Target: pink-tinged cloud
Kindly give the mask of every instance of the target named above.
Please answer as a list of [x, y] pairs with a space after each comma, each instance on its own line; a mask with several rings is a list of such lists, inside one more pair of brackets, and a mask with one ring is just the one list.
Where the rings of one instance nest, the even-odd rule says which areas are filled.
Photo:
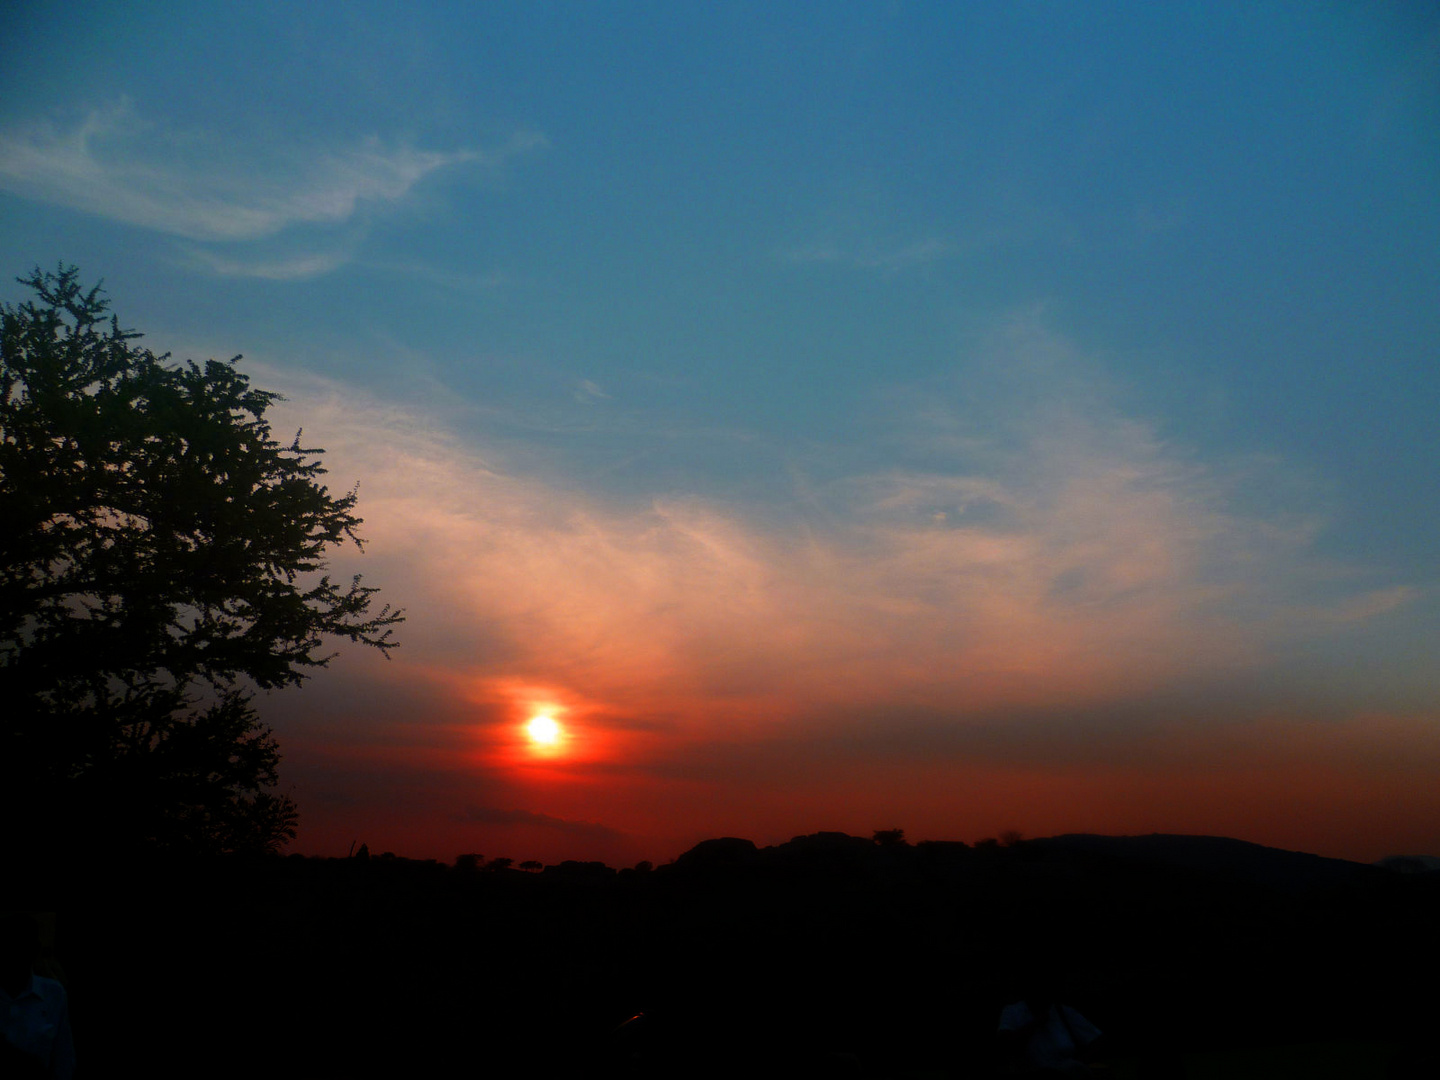
[[[390, 685], [398, 708], [369, 719], [336, 679], [324, 675], [301, 696], [338, 704], [333, 727], [285, 718], [281, 732], [306, 777], [331, 776], [333, 791], [391, 792], [391, 818], [369, 808], [373, 826], [406, 818], [406, 842], [461, 843], [473, 828], [532, 845], [514, 856], [633, 852], [731, 830], [774, 836], [813, 828], [954, 827], [969, 832], [1132, 828], [1241, 833], [1227, 791], [1258, 771], [1271, 778], [1255, 805], [1291, 789], [1342, 791], [1325, 770], [1354, 771], [1351, 750], [1315, 735], [1315, 764], [1290, 755], [1267, 772], [1264, 740], [1214, 759], [1241, 717], [1263, 720], [1265, 693], [1249, 704], [1226, 701], [1227, 686], [1264, 686], [1274, 657], [1308, 636], [1349, 632], [1414, 598], [1408, 586], [1346, 587], [1346, 575], [1313, 555], [1314, 521], [1237, 510], [1228, 478], [1173, 451], [1146, 425], [1103, 410], [1046, 405], [1040, 421], [1016, 424], [1025, 437], [987, 449], [984, 472], [871, 472], [824, 484], [791, 519], [697, 496], [635, 501], [577, 489], [523, 462], [500, 463], [417, 411], [383, 405], [325, 383], [293, 383], [277, 423], [322, 446], [337, 487], [359, 478], [368, 554], [336, 557], [336, 572], [362, 571], [411, 615], [394, 663], [342, 667], [364, 685]], [[565, 723], [564, 753], [537, 751], [519, 727], [539, 709]], [[1187, 793], [1175, 785], [1207, 759], [1219, 760]], [[1302, 743], [1314, 735], [1301, 700], [1293, 704]]]

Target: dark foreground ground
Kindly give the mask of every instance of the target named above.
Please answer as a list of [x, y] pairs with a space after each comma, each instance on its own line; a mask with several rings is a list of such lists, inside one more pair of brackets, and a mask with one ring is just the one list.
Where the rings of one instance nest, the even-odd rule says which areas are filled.
[[709, 840], [663, 868], [615, 872], [598, 864], [566, 864], [540, 872], [462, 867], [394, 858], [224, 860], [199, 864], [71, 866], [61, 879], [29, 882], [35, 905], [58, 910], [56, 956], [69, 986], [81, 1077], [788, 1076], [987, 1076], [999, 1008], [1048, 984], [1105, 1031], [1116, 1076], [1428, 1076], [1440, 1008], [1440, 874], [1404, 873], [1210, 838], [1058, 838], [1001, 846], [887, 843], [823, 833], [764, 850], [739, 840]]

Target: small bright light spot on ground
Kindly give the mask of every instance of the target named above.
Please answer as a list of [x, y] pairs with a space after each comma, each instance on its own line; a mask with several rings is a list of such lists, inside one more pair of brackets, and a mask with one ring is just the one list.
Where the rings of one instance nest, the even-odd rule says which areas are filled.
[[562, 729], [558, 722], [550, 716], [545, 714], [539, 714], [532, 718], [526, 725], [526, 732], [533, 743], [543, 746], [552, 746], [558, 743], [562, 735]]

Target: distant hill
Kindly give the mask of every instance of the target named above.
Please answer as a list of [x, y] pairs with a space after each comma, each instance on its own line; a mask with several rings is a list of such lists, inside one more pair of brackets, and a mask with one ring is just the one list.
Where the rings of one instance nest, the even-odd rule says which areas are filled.
[[[1068, 835], [1017, 841], [1004, 858], [1037, 873], [1037, 862], [1047, 865], [1050, 877], [1076, 879], [1127, 867], [1134, 873], [1198, 875], [1219, 886], [1256, 888], [1294, 897], [1327, 890], [1382, 885], [1397, 871], [1419, 874], [1440, 866], [1440, 860], [1397, 858], [1376, 866], [1270, 847], [1226, 837], [1155, 834], [1136, 836]], [[767, 870], [778, 873], [851, 869], [902, 875], [908, 867], [972, 873], [1007, 852], [993, 840], [974, 846], [957, 842], [880, 843], [838, 832], [821, 832], [762, 849], [747, 839], [728, 837], [704, 841], [679, 856], [668, 869], [714, 875]]]
[[1346, 886], [1369, 884], [1387, 875], [1385, 870], [1370, 865], [1270, 847], [1225, 837], [1154, 834], [1139, 836], [1109, 836], [1089, 834], [1070, 834], [1028, 842], [1045, 850], [1082, 852], [1119, 860], [1159, 866], [1224, 877], [1234, 881], [1293, 894]]

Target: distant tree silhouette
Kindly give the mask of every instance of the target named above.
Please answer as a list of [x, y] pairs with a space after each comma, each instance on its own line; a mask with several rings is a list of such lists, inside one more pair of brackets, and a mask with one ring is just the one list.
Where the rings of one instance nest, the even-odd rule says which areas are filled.
[[488, 861], [485, 865], [485, 870], [493, 872], [510, 869], [514, 862], [513, 858], [507, 857], [496, 857]]
[[34, 848], [104, 843], [188, 851], [271, 850], [293, 836], [297, 811], [289, 798], [273, 793], [280, 749], [251, 706], [252, 690], [290, 686], [331, 658], [320, 650], [334, 636], [387, 651], [400, 611], [371, 611], [375, 588], [322, 576], [326, 549], [349, 540], [359, 545], [355, 491], [336, 497], [321, 482], [320, 451], [274, 441], [265, 414], [279, 395], [253, 388], [232, 361], [176, 364], [132, 343], [139, 335], [120, 328], [98, 286], [85, 290], [74, 267], [22, 277], [37, 299], [0, 309], [0, 697], [0, 804], [11, 844], [28, 835]]
[[879, 829], [874, 831], [872, 837], [875, 843], [884, 846], [899, 846], [904, 845], [904, 830], [897, 828], [892, 829]]
[[538, 872], [543, 870], [543, 863], [538, 860], [524, 860], [519, 865], [519, 869], [529, 872]]

